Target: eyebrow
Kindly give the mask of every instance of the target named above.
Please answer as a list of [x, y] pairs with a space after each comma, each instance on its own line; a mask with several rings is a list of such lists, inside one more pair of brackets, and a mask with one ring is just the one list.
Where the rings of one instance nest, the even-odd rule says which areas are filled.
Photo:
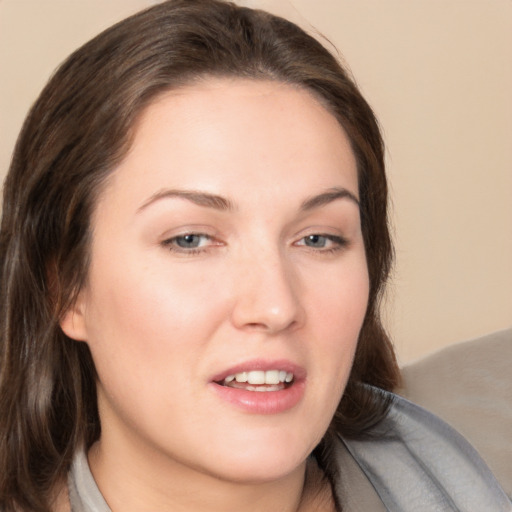
[[344, 188], [333, 187], [329, 189], [325, 192], [311, 197], [307, 199], [302, 203], [300, 208], [302, 211], [306, 211], [321, 207], [326, 205], [336, 200], [341, 199], [347, 199], [355, 203], [359, 208], [360, 203], [357, 197], [353, 193], [348, 190]]
[[229, 200], [221, 196], [204, 192], [191, 190], [165, 189], [154, 194], [138, 208], [138, 212], [146, 208], [150, 205], [162, 199], [173, 198], [185, 199], [200, 206], [207, 207], [222, 211], [230, 211], [235, 209], [234, 204]]
[[[212, 208], [221, 211], [231, 211], [235, 210], [235, 204], [228, 199], [218, 195], [205, 192], [191, 190], [165, 189], [154, 194], [138, 208], [137, 212], [139, 212], [156, 202], [163, 199], [173, 198], [184, 199], [200, 206]], [[353, 202], [359, 207], [359, 200], [353, 193], [344, 188], [333, 187], [322, 193], [311, 197], [302, 202], [300, 208], [301, 211], [306, 211], [321, 207], [339, 199], [348, 199]]]

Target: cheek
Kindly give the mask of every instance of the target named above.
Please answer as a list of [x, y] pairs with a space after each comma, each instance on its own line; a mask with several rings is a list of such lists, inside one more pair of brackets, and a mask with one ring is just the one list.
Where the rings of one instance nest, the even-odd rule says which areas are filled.
[[316, 292], [310, 291], [311, 303], [311, 319], [318, 343], [311, 349], [319, 355], [325, 368], [325, 378], [330, 380], [331, 385], [337, 387], [340, 380], [344, 385], [351, 368], [360, 330], [364, 320], [368, 304], [369, 282], [365, 259], [354, 259], [353, 264], [340, 267], [339, 271], [331, 273], [323, 280], [322, 285], [316, 288]]
[[[207, 276], [199, 266], [184, 264], [178, 269], [170, 265], [167, 258], [158, 253], [153, 257], [145, 255], [146, 266], [140, 264], [144, 259], [138, 252], [113, 261], [97, 256], [95, 268], [91, 268], [87, 319], [88, 339], [100, 379], [105, 381], [110, 373], [130, 372], [131, 382], [150, 382], [168, 387], [170, 383], [183, 382], [187, 372], [197, 367], [197, 362], [208, 349], [208, 341], [212, 339], [220, 324], [227, 318], [228, 298], [222, 292], [220, 272], [209, 272]], [[177, 376], [184, 376], [178, 382]]]
[[313, 431], [318, 433], [318, 442], [331, 422], [342, 396], [351, 371], [359, 334], [365, 316], [368, 299], [368, 277], [364, 257], [361, 263], [338, 267], [317, 282], [318, 286], [311, 286], [307, 294], [309, 307], [310, 332], [313, 336], [313, 341], [307, 344], [308, 351], [308, 359], [311, 363], [308, 379], [311, 400], [308, 408], [310, 412], [309, 420]]
[[87, 320], [89, 336], [88, 341], [98, 374], [100, 389], [103, 396], [100, 401], [102, 414], [113, 409], [125, 419], [140, 417], [137, 421], [151, 430], [156, 411], [170, 423], [171, 419], [166, 416], [169, 411], [188, 410], [189, 402], [182, 398], [190, 395], [190, 383], [196, 376], [197, 366], [216, 327], [220, 306], [207, 298], [195, 281], [188, 281], [179, 273], [174, 273], [172, 280], [161, 267], [161, 272], [133, 267], [131, 273], [120, 272], [121, 266], [91, 276], [91, 291]]
[[369, 280], [365, 257], [354, 257], [345, 264], [340, 266], [324, 276], [318, 286], [312, 286], [308, 294], [311, 298], [311, 307], [316, 309], [315, 315], [321, 320], [320, 324], [327, 330], [332, 333], [329, 339], [336, 336], [349, 340], [354, 338], [354, 334], [358, 333], [362, 324], [368, 304], [369, 288]]

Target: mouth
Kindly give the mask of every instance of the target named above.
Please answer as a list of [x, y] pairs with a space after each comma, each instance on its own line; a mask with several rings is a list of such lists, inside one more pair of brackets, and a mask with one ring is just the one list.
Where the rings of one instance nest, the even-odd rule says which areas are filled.
[[230, 406], [247, 413], [268, 415], [282, 413], [293, 408], [302, 401], [306, 388], [307, 372], [304, 368], [288, 360], [269, 360], [257, 359], [238, 364], [214, 376], [210, 382], [211, 388], [215, 395]]
[[230, 374], [218, 381], [213, 381], [217, 384], [226, 387], [248, 391], [261, 392], [272, 392], [281, 391], [286, 389], [293, 385], [295, 377], [293, 372], [288, 371], [281, 369], [272, 369], [268, 370], [258, 370], [244, 371]]

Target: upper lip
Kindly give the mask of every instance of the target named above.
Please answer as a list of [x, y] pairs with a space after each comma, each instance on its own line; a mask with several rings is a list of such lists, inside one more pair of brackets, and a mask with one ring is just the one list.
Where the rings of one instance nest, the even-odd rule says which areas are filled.
[[291, 373], [293, 373], [295, 381], [302, 380], [306, 378], [306, 370], [302, 367], [288, 360], [283, 359], [279, 360], [274, 360], [254, 359], [233, 366], [213, 376], [211, 381], [216, 382], [221, 382], [228, 376], [243, 372], [255, 371], [282, 370]]

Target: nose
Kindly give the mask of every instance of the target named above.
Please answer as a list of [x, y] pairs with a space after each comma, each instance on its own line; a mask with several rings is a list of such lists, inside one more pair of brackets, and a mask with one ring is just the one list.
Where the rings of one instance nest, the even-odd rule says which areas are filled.
[[234, 285], [235, 289], [235, 301], [232, 312], [232, 322], [238, 329], [263, 331], [268, 334], [276, 334], [286, 330], [296, 329], [304, 323], [305, 317], [305, 311], [302, 304], [300, 290], [300, 281], [290, 262], [280, 255], [276, 254], [268, 255], [259, 258], [247, 257], [247, 264], [242, 264]]

